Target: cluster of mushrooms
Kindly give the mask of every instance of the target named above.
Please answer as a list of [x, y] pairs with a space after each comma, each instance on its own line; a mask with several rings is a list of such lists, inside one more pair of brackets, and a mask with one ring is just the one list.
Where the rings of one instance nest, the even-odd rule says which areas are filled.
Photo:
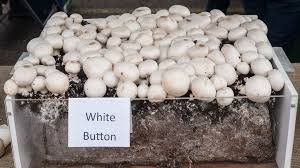
[[[191, 91], [192, 97], [209, 102], [215, 99], [222, 106], [226, 106], [232, 103], [234, 95], [233, 91], [229, 86], [236, 82], [238, 75], [253, 75], [244, 79], [246, 84], [239, 87], [240, 94], [255, 102], [263, 103], [269, 100], [272, 90], [279, 91], [284, 87], [284, 81], [280, 72], [272, 67], [270, 60], [274, 53], [266, 35], [268, 30], [266, 25], [260, 20], [254, 17], [239, 15], [225, 15], [219, 10], [215, 9], [209, 12], [191, 13], [188, 8], [180, 5], [173, 5], [168, 10], [162, 9], [152, 15], [150, 7], [139, 7], [131, 13], [125, 13], [121, 15], [113, 15], [103, 18], [87, 20], [88, 24], [83, 24], [83, 17], [79, 14], [73, 14], [69, 16], [63, 12], [57, 12], [49, 19], [40, 36], [31, 40], [26, 47], [30, 55], [16, 64], [13, 76], [4, 85], [5, 94], [13, 96], [17, 94], [25, 95], [32, 91], [44, 94], [50, 92], [56, 95], [63, 95], [68, 90], [70, 81], [75, 80], [78, 73], [82, 70], [88, 78], [84, 85], [84, 91], [87, 97], [104, 97], [108, 87], [116, 87], [117, 97], [142, 98], [147, 98], [152, 102], [160, 102], [167, 98], [182, 97]], [[57, 70], [55, 66], [56, 62], [53, 56], [58, 55], [62, 49], [65, 54], [61, 56], [66, 73]]]

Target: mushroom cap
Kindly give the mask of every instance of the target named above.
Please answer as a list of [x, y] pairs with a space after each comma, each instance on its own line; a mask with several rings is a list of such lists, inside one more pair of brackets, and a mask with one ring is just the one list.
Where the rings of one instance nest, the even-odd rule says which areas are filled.
[[66, 53], [72, 51], [76, 50], [77, 45], [80, 41], [81, 40], [77, 37], [75, 36], [72, 36], [64, 38], [63, 43], [63, 49]]
[[50, 44], [53, 48], [54, 49], [61, 49], [63, 46], [63, 37], [61, 35], [57, 34], [52, 34], [48, 35], [43, 39]]
[[148, 89], [147, 94], [147, 96], [150, 102], [160, 102], [164, 101], [165, 97], [166, 99], [167, 94], [164, 90], [164, 88], [159, 84], [153, 84], [155, 85], [151, 85]]
[[34, 91], [41, 91], [45, 89], [46, 88], [45, 77], [43, 76], [37, 76], [32, 83], [31, 86]]
[[151, 14], [151, 9], [147, 7], [139, 7], [135, 9], [132, 13], [134, 16], [138, 17]]
[[106, 91], [106, 86], [104, 82], [103, 81], [103, 80], [95, 78], [91, 78], [87, 79], [87, 80], [84, 85], [84, 91], [87, 97], [103, 97], [105, 95]]
[[41, 62], [43, 65], [52, 66], [50, 65], [55, 65], [56, 61], [55, 61], [54, 57], [49, 55], [50, 56], [45, 56], [41, 58]]
[[217, 75], [213, 75], [210, 79], [211, 81], [214, 85], [216, 90], [217, 90], [227, 87], [227, 81], [222, 77]]
[[268, 40], [267, 36], [263, 30], [255, 29], [248, 31], [247, 36], [247, 37], [257, 43], [260, 42], [268, 42]]
[[18, 92], [18, 85], [11, 79], [7, 80], [4, 84], [4, 90], [5, 94], [9, 95], [10, 96], [15, 96]]
[[168, 56], [169, 58], [173, 58], [175, 59], [180, 57], [183, 56], [187, 55], [187, 53], [188, 49], [194, 46], [195, 45], [192, 40], [184, 39], [185, 40], [180, 40], [173, 43], [172, 44], [168, 50]]
[[167, 32], [171, 32], [177, 29], [178, 25], [176, 20], [174, 20], [171, 18], [167, 16], [163, 16], [159, 18], [156, 21], [158, 27], [161, 28]]
[[124, 57], [122, 53], [115, 49], [109, 49], [105, 52], [104, 57], [108, 60], [113, 64], [119, 63], [119, 62], [123, 61]]
[[162, 61], [159, 63], [159, 68], [160, 72], [162, 70], [164, 70], [171, 66], [176, 64], [176, 62], [172, 59], [166, 59]]
[[118, 84], [117, 89], [117, 93], [118, 97], [120, 97], [135, 98], [137, 96], [137, 92], [138, 90], [136, 85], [131, 81], [124, 81], [126, 82], [122, 82]]
[[242, 27], [238, 27], [236, 28], [235, 28], [229, 31], [228, 35], [228, 39], [231, 41], [236, 41], [236, 40], [241, 38], [245, 36], [246, 36], [247, 32], [248, 31], [244, 28]]
[[241, 56], [242, 61], [248, 63], [249, 64], [253, 61], [259, 57], [258, 53], [254, 51], [250, 51], [243, 53]]
[[250, 67], [248, 63], [244, 62], [241, 62], [237, 64], [236, 68], [238, 72], [245, 75], [249, 73], [250, 69]]
[[36, 38], [34, 38], [30, 40], [27, 44], [27, 48], [26, 46], [28, 52], [33, 53], [34, 49], [36, 46], [37, 45], [41, 43], [45, 42], [42, 38], [38, 37]]
[[133, 82], [138, 80], [139, 78], [139, 71], [136, 65], [131, 63], [125, 62], [122, 62], [115, 64], [114, 68], [114, 72], [119, 79], [123, 81], [133, 81]]
[[108, 38], [106, 45], [107, 48], [116, 47], [114, 46], [119, 46], [121, 43], [122, 42], [120, 37], [112, 37]]
[[268, 101], [270, 97], [271, 93], [271, 87], [270, 83], [266, 77], [255, 75], [247, 80], [246, 82], [245, 89], [247, 98], [251, 100], [252, 101], [259, 103], [264, 103]]
[[165, 71], [162, 76], [162, 86], [164, 89], [168, 94], [168, 95], [178, 97], [182, 96], [187, 93], [187, 92], [189, 89], [190, 81], [189, 77], [183, 70], [175, 68], [173, 68]]
[[272, 65], [268, 59], [264, 58], [258, 58], [253, 61], [252, 61], [250, 65], [251, 65], [251, 69], [255, 75], [267, 76], [268, 72], [273, 69]]
[[191, 90], [193, 94], [195, 97], [200, 99], [201, 100], [207, 101], [209, 102], [215, 99], [216, 94], [216, 90], [213, 83], [210, 81], [208, 77], [204, 76], [199, 76], [192, 81], [191, 86]]
[[143, 56], [144, 59], [150, 59], [154, 60], [159, 58], [160, 54], [160, 49], [158, 47], [152, 46], [144, 46], [140, 51], [140, 55]]
[[261, 54], [265, 56], [265, 58], [270, 59], [268, 60], [272, 59], [274, 54], [273, 49], [270, 43], [268, 42], [260, 42], [256, 43], [256, 46], [259, 54]]
[[221, 51], [216, 49], [217, 50], [213, 50], [207, 55], [207, 59], [208, 58], [216, 64], [221, 64], [225, 63], [225, 59], [224, 56]]
[[150, 79], [149, 80], [151, 85], [158, 84], [160, 85], [161, 84], [162, 76], [163, 72], [158, 70], [157, 70], [153, 72], [152, 72], [150, 76]]
[[216, 99], [219, 105], [220, 104], [222, 106], [227, 106], [231, 104], [234, 99], [234, 93], [232, 89], [228, 87], [224, 87], [226, 88], [223, 88], [217, 91], [216, 95]]
[[146, 98], [147, 96], [148, 89], [148, 85], [144, 84], [140, 84], [137, 89], [138, 89], [138, 97], [141, 98]]
[[36, 69], [32, 66], [22, 66], [24, 67], [19, 67], [15, 69], [13, 76], [13, 79], [18, 86], [23, 87], [30, 86], [33, 81], [37, 75]]
[[53, 52], [53, 48], [49, 43], [43, 42], [45, 43], [40, 43], [38, 44], [34, 47], [32, 55], [40, 59], [45, 56], [51, 56]]
[[236, 66], [240, 61], [241, 63], [240, 56], [240, 55], [237, 49], [233, 46], [229, 44], [225, 44], [221, 49], [222, 54], [223, 53], [226, 63], [230, 64], [234, 67], [236, 67]]
[[119, 27], [113, 28], [111, 32], [112, 37], [126, 38], [130, 37], [131, 32], [130, 29], [129, 29], [125, 26], [121, 26]]
[[255, 42], [245, 37], [241, 38], [235, 41], [234, 46], [239, 52], [241, 54], [242, 54], [249, 51], [253, 51], [257, 52], [257, 48], [255, 46]]
[[141, 78], [145, 78], [151, 75], [151, 73], [152, 73], [157, 70], [158, 70], [158, 65], [156, 61], [152, 60], [146, 60], [142, 62], [138, 65], [139, 73]]
[[79, 52], [77, 51], [71, 51], [67, 53], [63, 56], [63, 63], [66, 64], [68, 62], [73, 61], [74, 62], [78, 62], [80, 60], [80, 56], [81, 56]]
[[215, 74], [222, 77], [227, 81], [227, 85], [231, 85], [236, 81], [238, 76], [233, 66], [230, 64], [224, 63], [226, 64], [219, 64], [215, 66]]
[[83, 64], [83, 70], [87, 77], [90, 78], [99, 78], [103, 77], [104, 73], [107, 71], [112, 69], [112, 64], [106, 58], [100, 57], [91, 57], [93, 58], [88, 58]]
[[169, 13], [174, 15], [178, 15], [184, 17], [188, 16], [189, 14], [190, 16], [190, 11], [187, 7], [180, 5], [174, 5], [169, 8]]
[[207, 56], [208, 54], [209, 49], [208, 48], [206, 45], [200, 44], [196, 44], [196, 45], [192, 47], [187, 50], [187, 55], [188, 53], [189, 57], [193, 58], [202, 57], [202, 58]]
[[81, 68], [81, 64], [78, 62], [70, 61], [66, 63], [65, 67], [65, 71], [70, 74], [78, 74], [80, 72]]
[[209, 77], [213, 75], [215, 70], [214, 71], [215, 64], [214, 62], [207, 58], [197, 58], [192, 60], [191, 59], [190, 63], [195, 69], [196, 76], [197, 75], [202, 75], [207, 76]]
[[51, 73], [46, 76], [46, 81], [45, 79], [46, 87], [47, 89], [54, 94], [63, 94], [68, 90], [69, 86], [69, 81], [68, 76], [67, 76], [63, 73], [59, 71], [56, 71]]
[[114, 73], [113, 71], [109, 70], [110, 71], [106, 71], [103, 76], [103, 80], [107, 87], [112, 87], [110, 88], [117, 86], [117, 85], [119, 81], [117, 77]]
[[285, 83], [282, 75], [280, 71], [276, 69], [274, 69], [268, 72], [268, 79], [271, 85], [272, 89], [276, 91], [280, 91], [284, 86], [284, 82]]

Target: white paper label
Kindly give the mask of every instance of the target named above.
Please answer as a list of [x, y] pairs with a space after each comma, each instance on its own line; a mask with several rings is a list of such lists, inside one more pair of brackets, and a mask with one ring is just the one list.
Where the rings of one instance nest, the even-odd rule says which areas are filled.
[[68, 146], [71, 147], [130, 147], [130, 124], [131, 120], [130, 99], [128, 98], [70, 98], [68, 108]]

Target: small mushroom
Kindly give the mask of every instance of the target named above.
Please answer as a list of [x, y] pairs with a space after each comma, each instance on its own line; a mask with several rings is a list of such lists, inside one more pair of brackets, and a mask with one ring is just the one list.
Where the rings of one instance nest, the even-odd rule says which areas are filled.
[[163, 99], [165, 99], [167, 95], [163, 88], [160, 84], [153, 84], [155, 85], [151, 85], [148, 89], [147, 96], [150, 102], [161, 102], [165, 100]]
[[75, 61], [70, 61], [66, 63], [65, 67], [65, 71], [70, 74], [74, 75], [79, 73], [81, 69], [81, 64], [79, 62]]
[[109, 49], [105, 52], [104, 57], [108, 60], [113, 64], [119, 63], [119, 62], [123, 61], [124, 57], [121, 52], [120, 52], [115, 49]]
[[37, 73], [34, 67], [32, 66], [22, 66], [24, 67], [20, 67], [16, 68], [13, 74], [13, 77], [12, 77], [14, 81], [18, 86], [23, 87], [30, 86], [33, 81], [37, 75]]
[[18, 86], [15, 82], [14, 80], [10, 79], [8, 80], [4, 83], [4, 90], [5, 94], [9, 95], [10, 96], [15, 96], [18, 92]]
[[55, 61], [54, 57], [49, 55], [50, 56], [45, 56], [41, 58], [41, 62], [43, 65], [52, 66], [50, 65], [55, 65]]
[[146, 60], [142, 62], [138, 65], [139, 73], [141, 78], [145, 78], [155, 71], [158, 70], [158, 66], [156, 61], [152, 60]]
[[54, 49], [61, 49], [63, 46], [63, 37], [61, 35], [57, 34], [52, 34], [48, 35], [44, 38], [46, 42], [48, 42], [53, 48]]
[[178, 15], [184, 17], [188, 16], [189, 14], [190, 16], [190, 12], [188, 8], [184, 6], [180, 5], [174, 5], [169, 8], [169, 13], [174, 15]]
[[151, 85], [158, 84], [160, 85], [161, 84], [162, 76], [163, 72], [158, 70], [157, 70], [153, 72], [152, 72], [150, 76], [150, 79], [149, 80]]
[[46, 76], [46, 81], [45, 79], [46, 87], [51, 93], [56, 94], [63, 94], [68, 90], [69, 86], [69, 80], [67, 76], [63, 73], [59, 71], [56, 71], [51, 73], [47, 75]]
[[159, 63], [159, 68], [160, 72], [162, 70], [164, 70], [171, 66], [176, 64], [176, 62], [172, 59], [167, 59], [163, 60], [163, 61]]
[[217, 91], [216, 95], [216, 99], [219, 105], [220, 104], [222, 106], [227, 106], [231, 104], [234, 99], [234, 93], [232, 89], [228, 87], [224, 87], [226, 88], [223, 88]]
[[237, 79], [238, 75], [237, 75], [235, 70], [233, 66], [230, 64], [226, 63], [224, 64], [219, 64], [215, 66], [215, 74], [219, 76], [224, 78], [227, 82], [227, 86], [228, 84], [229, 86], [233, 84]]
[[266, 77], [256, 75], [250, 78], [246, 81], [245, 90], [247, 98], [251, 100], [252, 101], [259, 103], [264, 103], [268, 101], [270, 97], [271, 93], [271, 87], [270, 83]]
[[225, 63], [225, 59], [224, 56], [221, 51], [216, 49], [216, 50], [211, 51], [207, 56], [207, 58], [208, 58], [214, 62], [216, 64], [221, 64]]
[[178, 97], [185, 95], [189, 89], [190, 81], [189, 77], [185, 72], [180, 69], [176, 68], [172, 68], [165, 71], [162, 76], [162, 85], [163, 89], [167, 92], [167, 94], [171, 96]]
[[119, 46], [121, 43], [121, 39], [118, 37], [112, 37], [108, 38], [106, 45], [107, 48], [116, 47], [114, 46]]
[[235, 28], [229, 31], [228, 36], [228, 40], [233, 41], [235, 41], [245, 36], [246, 36], [247, 32], [248, 31], [244, 28], [242, 27], [238, 27], [236, 28]]
[[276, 69], [274, 69], [268, 72], [268, 79], [271, 85], [272, 89], [278, 92], [279, 91], [284, 87], [284, 83], [285, 83], [282, 75], [280, 71]]
[[106, 86], [111, 88], [116, 87], [119, 81], [117, 77], [114, 73], [113, 71], [109, 70], [110, 71], [106, 71], [103, 76], [103, 80], [106, 85]]
[[240, 62], [241, 62], [240, 58], [240, 54], [237, 49], [233, 46], [229, 44], [225, 44], [221, 49], [222, 54], [223, 53], [226, 63], [228, 63], [232, 65], [233, 67], [237, 67], [235, 66]]
[[197, 75], [201, 75], [210, 77], [211, 76], [215, 73], [214, 72], [215, 63], [210, 60], [211, 59], [205, 58], [198, 58], [191, 60], [191, 66], [192, 64], [195, 70], [196, 74]]
[[46, 89], [45, 77], [43, 76], [37, 76], [32, 83], [31, 86], [34, 91], [41, 91]]
[[234, 46], [239, 52], [241, 54], [245, 53], [246, 52], [253, 51], [257, 52], [257, 48], [255, 46], [255, 42], [245, 37], [241, 38], [235, 41]]
[[140, 84], [137, 89], [138, 93], [138, 97], [141, 98], [146, 98], [147, 97], [148, 87], [149, 89], [148, 85], [144, 84]]
[[131, 63], [125, 62], [122, 62], [115, 64], [114, 68], [114, 72], [119, 79], [123, 81], [133, 81], [133, 82], [138, 80], [139, 78], [139, 70], [136, 65]]
[[250, 69], [250, 67], [248, 63], [244, 62], [239, 62], [241, 63], [238, 63], [236, 67], [237, 71], [241, 74], [247, 75], [249, 73]]
[[72, 51], [76, 50], [77, 45], [80, 41], [81, 40], [77, 37], [73, 36], [69, 37], [64, 38], [63, 45], [63, 49], [66, 53]]
[[87, 77], [90, 78], [99, 78], [103, 77], [104, 73], [107, 71], [112, 69], [112, 64], [106, 58], [100, 57], [91, 57], [93, 58], [89, 58], [84, 62], [83, 63], [83, 70]]
[[29, 56], [24, 58], [23, 60], [26, 61], [30, 62], [32, 65], [38, 65], [40, 62], [39, 58], [35, 57], [36, 56], [29, 55]]
[[40, 59], [45, 56], [51, 56], [53, 52], [53, 49], [51, 45], [45, 42], [43, 43], [41, 43], [37, 44], [33, 50], [32, 55]]
[[91, 78], [87, 79], [87, 80], [84, 85], [84, 91], [87, 97], [103, 97], [105, 95], [106, 91], [106, 86], [104, 82], [100, 79], [94, 78]]
[[241, 56], [242, 61], [248, 63], [249, 64], [253, 61], [259, 57], [258, 53], [254, 51], [250, 51], [243, 53]]
[[158, 47], [152, 46], [144, 46], [140, 51], [140, 55], [145, 59], [150, 59], [155, 60], [159, 58], [160, 54], [160, 49]]
[[163, 16], [159, 18], [156, 21], [158, 27], [161, 28], [167, 32], [171, 32], [177, 29], [178, 25], [176, 21], [177, 20], [174, 20], [170, 18], [167, 16]]
[[214, 85], [216, 90], [217, 90], [227, 87], [227, 81], [222, 77], [217, 75], [213, 75], [210, 79], [211, 81]]
[[137, 96], [138, 90], [136, 85], [131, 81], [124, 81], [126, 82], [122, 82], [118, 84], [117, 89], [117, 93], [118, 97], [136, 98], [135, 97]]
[[140, 8], [136, 8], [132, 13], [134, 16], [138, 17], [151, 14], [151, 9], [147, 7], [138, 7]]
[[210, 81], [208, 77], [204, 76], [199, 76], [192, 81], [191, 86], [191, 90], [194, 96], [199, 99], [204, 101], [208, 101], [209, 102], [215, 99], [216, 94], [216, 90], [213, 83]]
[[125, 38], [129, 38], [131, 33], [131, 32], [128, 28], [124, 26], [120, 26], [120, 27], [113, 28], [111, 32], [111, 36], [114, 37]]
[[257, 46], [258, 53], [264, 55], [267, 59], [271, 60], [269, 59], [272, 59], [274, 54], [272, 46], [271, 47], [270, 43], [266, 42], [259, 42], [257, 43], [256, 44], [256, 48]]
[[206, 57], [208, 54], [208, 50], [209, 50], [207, 46], [205, 45], [199, 44], [197, 45], [196, 45], [188, 49], [187, 52], [188, 54], [192, 59], [198, 57]]
[[267, 76], [268, 72], [272, 70], [273, 69], [272, 65], [268, 59], [264, 58], [258, 58], [253, 61], [252, 61], [250, 65], [251, 65], [251, 69], [255, 75]]
[[256, 29], [255, 29], [248, 31], [247, 36], [247, 38], [248, 38], [252, 40], [257, 43], [260, 42], [268, 42], [268, 39], [265, 33], [266, 32], [261, 31], [263, 30]]
[[148, 46], [153, 44], [153, 40], [152, 36], [150, 36], [146, 34], [141, 34], [136, 38], [136, 42], [137, 42], [143, 46]]

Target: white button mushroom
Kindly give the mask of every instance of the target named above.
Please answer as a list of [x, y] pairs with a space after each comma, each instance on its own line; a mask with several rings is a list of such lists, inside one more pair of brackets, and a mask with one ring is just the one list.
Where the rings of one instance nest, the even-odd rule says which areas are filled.
[[247, 30], [245, 28], [241, 27], [237, 27], [237, 28], [230, 30], [228, 35], [228, 39], [231, 41], [236, 41], [236, 40], [246, 36], [247, 32]]
[[175, 42], [174, 42], [168, 50], [168, 56], [169, 58], [173, 58], [175, 59], [180, 57], [183, 56], [187, 55], [187, 53], [188, 49], [194, 46], [195, 44], [194, 45], [193, 41], [189, 40], [180, 40]]
[[135, 98], [137, 95], [138, 90], [136, 85], [131, 81], [124, 81], [126, 82], [122, 82], [118, 84], [117, 89], [117, 93], [118, 97], [124, 97], [131, 98]]
[[188, 75], [183, 71], [181, 69], [173, 68], [174, 69], [169, 69], [164, 72], [162, 76], [162, 85], [164, 89], [167, 93], [168, 95], [178, 97], [182, 96], [187, 93], [188, 89], [189, 91], [190, 80]]
[[84, 87], [84, 91], [87, 97], [103, 97], [105, 95], [106, 91], [106, 86], [104, 82], [100, 79], [94, 78], [90, 78], [85, 82]]
[[63, 45], [63, 49], [66, 53], [72, 51], [76, 50], [77, 45], [80, 41], [81, 40], [77, 37], [73, 36], [69, 37], [64, 38]]
[[38, 65], [40, 62], [39, 58], [38, 58], [34, 56], [29, 55], [29, 56], [24, 58], [23, 60], [26, 61], [30, 62], [32, 65]]
[[160, 49], [158, 47], [152, 46], [147, 46], [143, 47], [140, 51], [140, 55], [145, 59], [150, 59], [154, 60], [159, 58], [160, 54]]
[[150, 76], [150, 79], [149, 80], [151, 85], [158, 84], [160, 85], [161, 83], [163, 71], [161, 71], [157, 70], [157, 71], [152, 72]]
[[227, 87], [227, 81], [222, 77], [217, 75], [213, 75], [210, 79], [211, 81], [214, 85], [216, 90], [217, 90]]
[[51, 56], [53, 52], [53, 49], [51, 45], [47, 43], [43, 42], [45, 43], [41, 43], [37, 44], [33, 50], [33, 51], [32, 55], [40, 59], [45, 56]]
[[211, 76], [215, 73], [214, 72], [215, 63], [210, 60], [211, 59], [205, 58], [197, 58], [195, 59], [194, 59], [190, 61], [191, 65], [193, 65], [194, 69], [195, 69], [196, 75], [201, 75], [210, 77]]
[[199, 76], [192, 81], [191, 86], [191, 90], [194, 96], [199, 99], [204, 101], [208, 101], [209, 102], [215, 99], [216, 94], [216, 90], [213, 83], [210, 81], [208, 77], [204, 76]]
[[190, 12], [188, 8], [184, 6], [180, 5], [174, 5], [169, 8], [169, 13], [172, 14], [173, 14], [185, 17], [191, 14], [190, 13]]
[[147, 96], [148, 89], [148, 85], [144, 84], [140, 84], [137, 89], [138, 89], [138, 97], [141, 98], [146, 98]]
[[216, 26], [212, 26], [208, 28], [206, 28], [205, 32], [207, 35], [211, 35], [216, 37], [220, 39], [226, 39], [228, 35], [228, 31], [224, 28]]
[[68, 62], [72, 61], [76, 62], [80, 60], [80, 53], [77, 51], [73, 51], [66, 53], [63, 57], [63, 63], [66, 64]]
[[154, 40], [158, 40], [162, 39], [167, 36], [167, 32], [163, 29], [161, 28], [157, 28], [153, 30], [153, 38]]
[[45, 90], [46, 86], [45, 79], [45, 77], [41, 76], [37, 76], [32, 83], [31, 86], [34, 91], [40, 91]]
[[138, 67], [140, 75], [141, 78], [145, 78], [151, 74], [153, 72], [157, 70], [158, 70], [158, 66], [156, 61], [152, 60], [146, 60], [142, 62], [138, 65]]
[[119, 46], [121, 43], [121, 39], [118, 37], [112, 37], [108, 38], [106, 45], [107, 48], [116, 47], [114, 46]]
[[153, 84], [155, 85], [151, 85], [148, 90], [147, 95], [148, 98], [150, 102], [161, 102], [165, 100], [163, 99], [165, 99], [167, 95], [163, 88], [160, 84]]
[[81, 23], [83, 20], [83, 18], [80, 14], [74, 13], [70, 15], [70, 18], [74, 20], [74, 22], [79, 23]]
[[136, 65], [131, 63], [125, 62], [120, 62], [122, 63], [117, 63], [114, 67], [114, 72], [119, 79], [123, 81], [133, 81], [133, 82], [138, 80], [139, 78], [139, 71]]
[[68, 90], [69, 86], [69, 80], [67, 76], [61, 72], [60, 71], [56, 71], [51, 73], [46, 76], [46, 80], [45, 81], [47, 89], [54, 94], [63, 94]]
[[143, 46], [153, 45], [151, 44], [153, 44], [153, 40], [152, 36], [150, 36], [146, 34], [143, 33], [141, 34], [136, 38], [136, 42], [137, 42]]
[[256, 48], [257, 46], [258, 53], [263, 55], [268, 59], [270, 60], [270, 58], [271, 60], [274, 54], [273, 49], [269, 42], [259, 42], [257, 43], [256, 44]]
[[227, 81], [227, 85], [231, 85], [236, 81], [238, 76], [234, 68], [231, 64], [227, 64], [227, 63], [225, 64], [219, 64], [215, 66], [215, 74], [222, 77]]
[[19, 67], [15, 69], [14, 73], [12, 78], [18, 86], [23, 87], [30, 86], [33, 81], [37, 75], [37, 73], [34, 67], [32, 66], [22, 66], [24, 67]]
[[257, 43], [260, 42], [268, 42], [268, 39], [265, 33], [266, 32], [261, 31], [263, 30], [256, 29], [255, 29], [248, 31], [247, 36], [247, 37]]
[[103, 44], [105, 44], [106, 43], [108, 39], [107, 36], [103, 35], [105, 34], [99, 33], [98, 33], [96, 37], [96, 40]]
[[61, 35], [57, 34], [50, 34], [52, 35], [48, 35], [44, 38], [46, 42], [48, 42], [53, 48], [54, 49], [61, 49], [63, 46], [63, 37]]
[[238, 63], [236, 67], [237, 71], [241, 74], [244, 74], [245, 75], [249, 73], [250, 69], [250, 67], [248, 63], [244, 62], [239, 62], [241, 63]]
[[207, 58], [209, 58], [211, 60], [216, 64], [221, 64], [225, 63], [225, 59], [224, 56], [220, 50], [214, 50], [210, 52], [207, 56]]
[[239, 52], [240, 53], [242, 54], [249, 51], [253, 51], [257, 52], [257, 48], [255, 46], [255, 42], [245, 37], [244, 37], [242, 38], [241, 38], [235, 41], [234, 45], [235, 47]]
[[4, 84], [4, 90], [5, 94], [9, 95], [10, 96], [15, 96], [18, 92], [18, 85], [11, 79], [7, 80]]
[[27, 50], [28, 52], [33, 53], [34, 49], [36, 46], [37, 45], [41, 43], [45, 42], [42, 38], [38, 37], [36, 38], [34, 38], [29, 41], [27, 45]]
[[130, 63], [137, 65], [141, 63], [142, 61], [143, 63], [143, 57], [138, 53], [134, 53], [130, 54], [126, 56], [125, 57], [124, 61]]
[[134, 41], [129, 40], [129, 41], [122, 42], [120, 47], [124, 50], [130, 50], [128, 49], [136, 50], [140, 50], [141, 49], [141, 45], [138, 43]]
[[206, 57], [208, 54], [208, 50], [209, 50], [207, 46], [205, 45], [199, 44], [197, 45], [196, 45], [188, 49], [187, 52], [188, 54], [192, 59], [198, 57]]
[[55, 60], [53, 56], [45, 56], [41, 58], [41, 62], [43, 65], [52, 66], [50, 65], [55, 65]]
[[232, 89], [228, 87], [224, 87], [226, 88], [223, 88], [217, 91], [216, 95], [216, 99], [219, 105], [220, 104], [222, 106], [227, 106], [231, 104], [234, 99], [234, 93]]
[[204, 35], [204, 31], [200, 28], [194, 28], [187, 31], [187, 36], [200, 35]]
[[125, 21], [124, 26], [125, 26], [132, 32], [134, 32], [140, 30], [141, 28], [140, 24], [136, 21], [134, 20], [130, 20], [126, 22]]
[[131, 32], [128, 28], [124, 26], [120, 26], [120, 27], [113, 28], [111, 32], [112, 37], [127, 38], [130, 36]]
[[100, 57], [91, 57], [93, 58], [88, 58], [83, 64], [83, 70], [87, 77], [90, 78], [99, 78], [103, 76], [105, 72], [112, 69], [112, 64], [106, 58]]
[[111, 28], [104, 28], [103, 31], [102, 29], [100, 33], [108, 37], [109, 36], [111, 35]]
[[233, 46], [229, 44], [225, 44], [221, 49], [222, 52], [224, 56], [226, 63], [228, 63], [232, 65], [233, 67], [237, 67], [236, 66], [240, 61], [241, 63], [240, 56], [240, 55], [237, 49]]
[[271, 70], [273, 69], [272, 65], [268, 59], [262, 58], [258, 58], [253, 61], [252, 61], [250, 65], [251, 65], [251, 69], [255, 75], [267, 76], [267, 73]]
[[119, 63], [119, 62], [123, 61], [124, 58], [121, 52], [120, 52], [115, 49], [109, 49], [105, 52], [104, 57], [108, 60], [113, 64]]
[[70, 61], [66, 63], [65, 67], [65, 71], [70, 74], [74, 75], [79, 73], [81, 68], [81, 66], [79, 62], [71, 61]]
[[98, 28], [96, 29], [101, 30], [105, 28], [106, 28], [107, 24], [107, 23], [106, 19], [102, 18], [98, 18], [94, 20], [93, 19], [92, 24], [93, 24]]
[[245, 89], [247, 98], [255, 102], [260, 103], [264, 103], [268, 101], [270, 97], [271, 93], [271, 87], [270, 83], [267, 78], [260, 76], [255, 75], [247, 80], [246, 82]]
[[107, 87], [111, 87], [112, 89], [112, 87], [116, 87], [119, 81], [117, 77], [114, 73], [113, 71], [109, 70], [110, 71], [106, 71], [103, 76], [103, 80]]
[[94, 40], [81, 40], [78, 44], [76, 48], [81, 54], [83, 54], [89, 52], [96, 51], [100, 51], [100, 50], [102, 47], [100, 43], [98, 41]]
[[253, 61], [259, 57], [258, 53], [254, 51], [250, 51], [243, 53], [241, 56], [242, 61], [248, 63], [249, 64]]
[[159, 63], [159, 70], [164, 70], [171, 66], [176, 64], [176, 62], [172, 59], [167, 59], [163, 60], [163, 61]]
[[170, 18], [167, 16], [163, 16], [159, 18], [156, 21], [158, 27], [161, 28], [167, 32], [171, 32], [177, 29], [178, 25], [176, 21], [177, 20], [174, 20]]
[[280, 91], [284, 86], [284, 82], [285, 83], [282, 75], [280, 71], [276, 69], [274, 69], [268, 72], [268, 79], [271, 85], [272, 89], [276, 91]]
[[240, 21], [237, 19], [233, 17], [228, 16], [223, 19], [219, 21], [218, 26], [222, 27], [228, 30], [231, 30], [236, 28], [240, 26]]
[[151, 9], [147, 7], [138, 7], [140, 8], [136, 8], [132, 13], [134, 16], [138, 17], [151, 14]]

